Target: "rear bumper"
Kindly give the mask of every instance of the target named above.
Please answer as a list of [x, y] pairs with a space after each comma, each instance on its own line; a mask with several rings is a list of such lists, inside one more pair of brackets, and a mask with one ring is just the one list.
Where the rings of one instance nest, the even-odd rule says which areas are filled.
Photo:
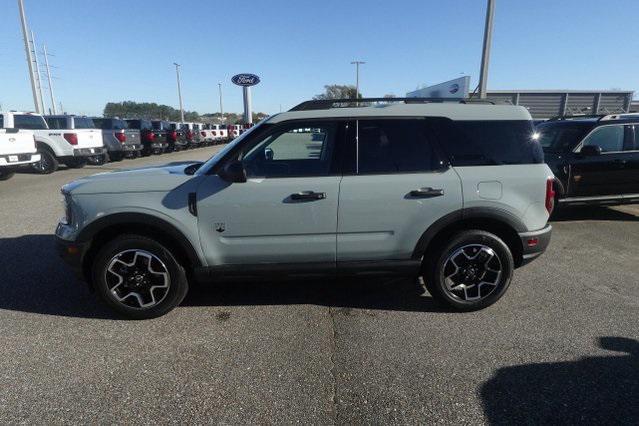
[[522, 255], [522, 265], [526, 264], [543, 254], [549, 245], [551, 239], [552, 229], [552, 225], [548, 224], [543, 229], [530, 232], [519, 233], [523, 249]]
[[130, 152], [141, 151], [143, 147], [142, 144], [120, 144], [120, 145], [115, 148], [117, 149], [110, 150], [108, 151], [117, 152], [122, 152], [126, 153]]
[[93, 148], [82, 148], [74, 149], [73, 152], [73, 156], [76, 157], [82, 157], [100, 155], [104, 154], [107, 150], [103, 147], [95, 147]]
[[0, 167], [7, 166], [15, 166], [32, 163], [40, 161], [41, 158], [40, 154], [32, 153], [23, 153], [21, 154], [14, 154], [0, 155]]

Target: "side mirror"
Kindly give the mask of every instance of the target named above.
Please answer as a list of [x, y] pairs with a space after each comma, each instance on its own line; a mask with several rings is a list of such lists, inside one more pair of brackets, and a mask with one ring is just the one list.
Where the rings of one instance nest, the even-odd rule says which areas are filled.
[[596, 145], [586, 145], [581, 148], [580, 153], [585, 156], [597, 156], [602, 154], [602, 150], [600, 146]]
[[246, 172], [243, 165], [240, 161], [236, 160], [226, 164], [222, 169], [219, 175], [225, 180], [229, 182], [236, 183], [243, 183], [247, 181]]
[[268, 161], [272, 161], [274, 157], [274, 151], [270, 148], [265, 148], [264, 153], [265, 159]]

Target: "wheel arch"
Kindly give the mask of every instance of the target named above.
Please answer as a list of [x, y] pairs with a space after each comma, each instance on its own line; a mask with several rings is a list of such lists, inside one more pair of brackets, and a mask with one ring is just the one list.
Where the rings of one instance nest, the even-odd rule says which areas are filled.
[[79, 234], [77, 238], [78, 243], [88, 244], [88, 248], [82, 259], [82, 267], [85, 278], [90, 282], [90, 269], [94, 259], [101, 247], [108, 241], [120, 235], [127, 234], [135, 234], [155, 239], [168, 248], [181, 264], [189, 271], [202, 266], [202, 262], [196, 249], [190, 241], [177, 227], [165, 220], [149, 214], [141, 213], [115, 213], [96, 220], [85, 227]]
[[521, 220], [512, 214], [503, 210], [487, 208], [471, 208], [453, 212], [441, 218], [430, 226], [421, 236], [414, 250], [412, 258], [416, 260], [432, 258], [440, 247], [456, 233], [463, 230], [474, 229], [483, 230], [495, 234], [505, 242], [511, 251], [516, 266], [520, 266], [523, 261], [523, 247], [518, 233], [528, 230]]

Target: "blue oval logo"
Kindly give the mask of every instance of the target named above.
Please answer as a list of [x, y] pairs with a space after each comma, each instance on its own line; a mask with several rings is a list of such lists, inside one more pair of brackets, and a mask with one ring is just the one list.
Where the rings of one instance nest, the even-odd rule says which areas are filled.
[[260, 78], [256, 75], [248, 73], [244, 73], [242, 74], [238, 74], [232, 77], [231, 80], [234, 84], [241, 86], [252, 86], [256, 85], [260, 82]]
[[460, 87], [459, 86], [458, 84], [454, 84], [450, 86], [449, 92], [452, 94], [454, 94], [458, 92]]

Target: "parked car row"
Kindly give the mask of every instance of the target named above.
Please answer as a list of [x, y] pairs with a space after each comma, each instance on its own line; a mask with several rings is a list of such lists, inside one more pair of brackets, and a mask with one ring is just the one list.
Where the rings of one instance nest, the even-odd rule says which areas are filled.
[[182, 123], [160, 120], [132, 119], [88, 117], [75, 115], [42, 115], [26, 112], [0, 112], [0, 180], [7, 180], [21, 167], [30, 167], [38, 173], [47, 174], [55, 172], [61, 163], [71, 168], [80, 168], [88, 163], [95, 164], [177, 151], [226, 142], [242, 133], [245, 127], [237, 125], [228, 126], [188, 122]]

